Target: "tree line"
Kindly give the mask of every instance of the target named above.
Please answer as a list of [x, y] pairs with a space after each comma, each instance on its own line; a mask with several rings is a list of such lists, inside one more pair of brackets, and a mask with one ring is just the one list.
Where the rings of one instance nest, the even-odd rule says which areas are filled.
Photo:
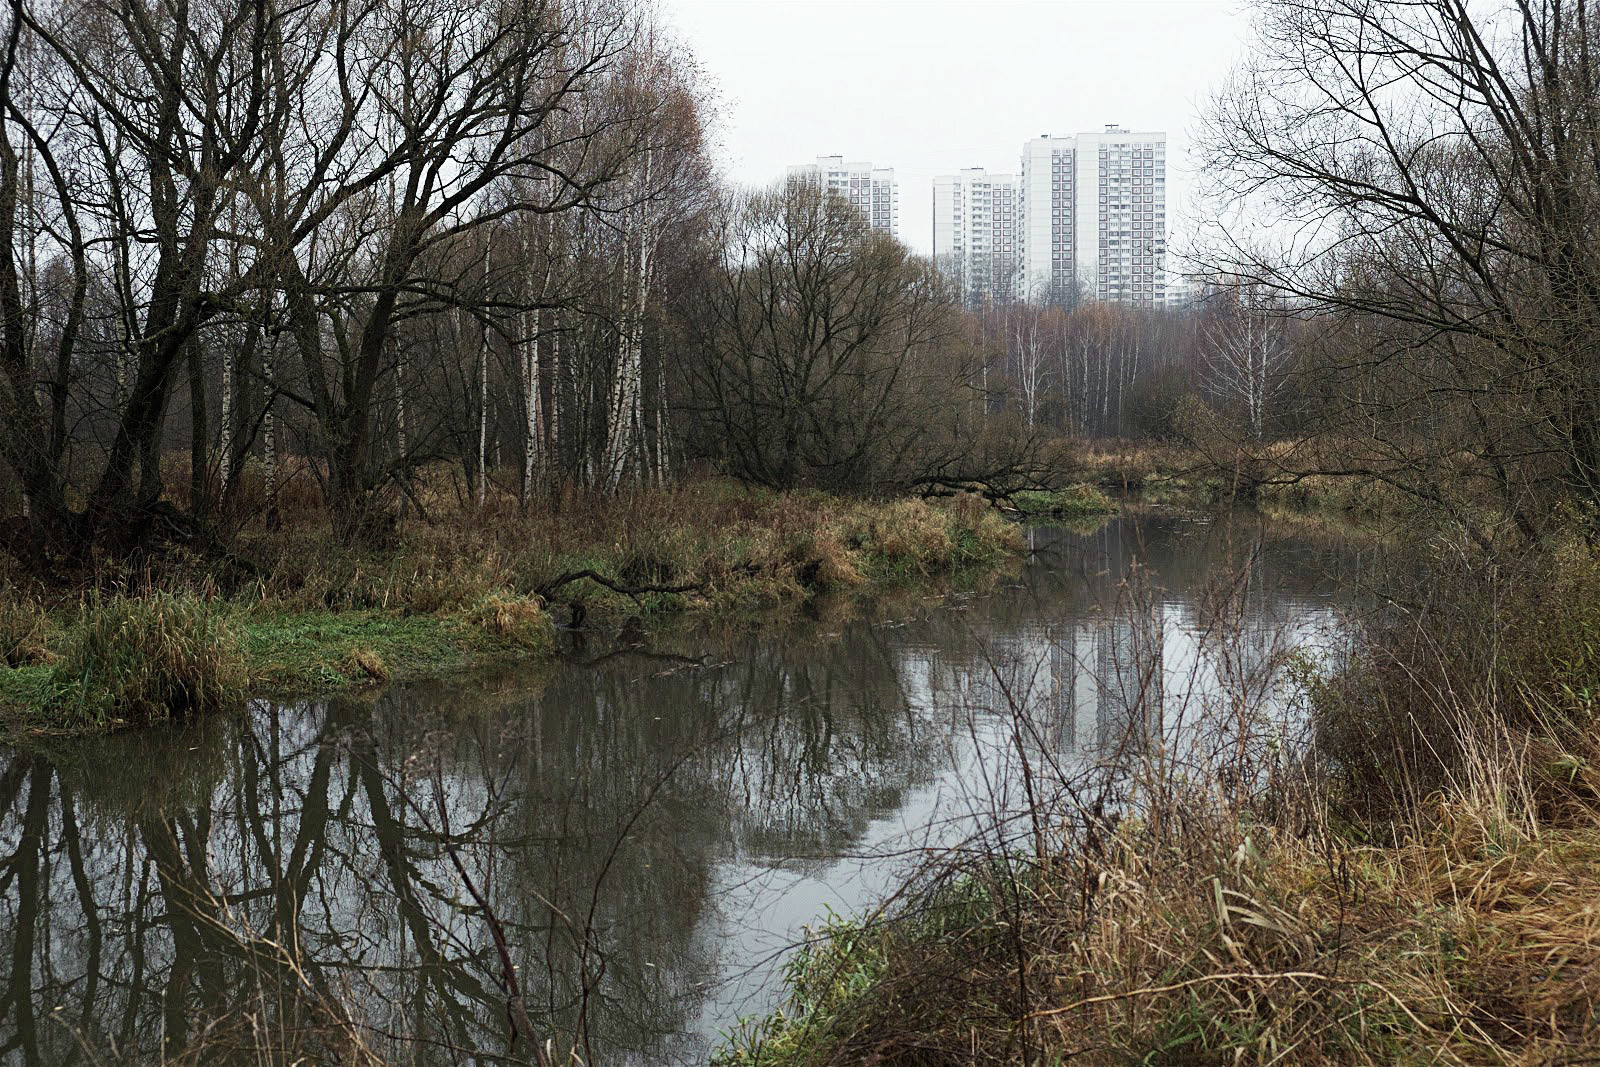
[[[1419, 495], [1447, 468], [1482, 484], [1521, 529], [1556, 495], [1595, 496], [1600, 388], [1595, 375], [1596, 85], [1585, 2], [1516, 4], [1501, 21], [1458, 3], [1257, 5], [1262, 49], [1212, 103], [1203, 167], [1215, 184], [1210, 229], [1188, 264], [1207, 280], [1206, 300], [1157, 310], [1081, 301], [965, 308], [934, 268], [817, 189], [731, 190], [714, 171], [707, 145], [715, 107], [695, 62], [648, 7], [618, 0], [314, 0], [167, 0], [155, 5], [15, 0], [0, 26], [0, 514], [12, 554], [42, 561], [178, 537], [222, 540], [249, 521], [271, 524], [286, 464], [313, 481], [340, 536], [371, 536], [420, 501], [419, 472], [449, 466], [468, 502], [509, 494], [534, 509], [573, 487], [611, 493], [709, 467], [773, 487], [940, 492], [976, 487], [993, 492], [1050, 477], [1040, 445], [1062, 434], [1179, 438], [1219, 425], [1240, 445], [1288, 437], [1316, 443], [1285, 476], [1326, 468], [1387, 480]], [[1380, 37], [1393, 45], [1381, 64], [1348, 62]]]
[[[5, 113], [0, 153], [0, 285], [7, 459], [31, 523], [47, 544], [132, 543], [148, 535], [164, 493], [162, 455], [180, 413], [191, 436], [191, 519], [223, 515], [246, 458], [256, 454], [269, 473], [286, 447], [314, 453], [335, 524], [351, 533], [373, 518], [376, 502], [418, 464], [462, 443], [450, 414], [464, 406], [477, 416], [480, 477], [491, 407], [519, 406], [530, 435], [525, 470], [562, 446], [602, 483], [648, 463], [639, 337], [654, 278], [652, 251], [694, 210], [706, 180], [699, 106], [688, 62], [657, 34], [649, 13], [606, 1], [520, 0], [490, 6], [443, 0], [331, 0], [305, 5], [180, 0], [154, 6], [50, 3], [10, 7], [0, 85]], [[594, 351], [601, 322], [611, 352]], [[569, 367], [601, 361], [606, 375]]]
[[[1028, 467], [1027, 443], [1001, 445], [981, 420], [964, 321], [933, 271], [823, 194], [731, 191], [716, 180], [705, 147], [711, 105], [692, 57], [663, 30], [653, 10], [621, 0], [314, 0], [167, 0], [153, 5], [17, 0], [4, 13], [0, 106], [0, 490], [13, 554], [44, 560], [96, 550], [127, 551], [166, 537], [216, 538], [252, 518], [274, 525], [276, 490], [291, 459], [312, 479], [341, 537], [378, 533], [415, 499], [418, 472], [441, 462], [459, 465], [468, 496], [512, 490], [527, 507], [570, 485], [602, 492], [665, 481], [702, 459], [766, 484], [853, 488], [952, 484]], [[265, 486], [257, 512], [242, 504], [246, 479]]]

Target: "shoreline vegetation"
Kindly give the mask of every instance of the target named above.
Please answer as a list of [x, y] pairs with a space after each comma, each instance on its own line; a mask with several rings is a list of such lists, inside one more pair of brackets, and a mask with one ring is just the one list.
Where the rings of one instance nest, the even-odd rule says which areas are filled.
[[[1253, 509], [1300, 532], [1372, 539], [1349, 586], [1362, 603], [1332, 651], [1261, 647], [1245, 569], [1195, 599], [1209, 673], [1168, 689], [1161, 656], [1096, 656], [1100, 687], [1146, 672], [1097, 732], [1122, 736], [1090, 765], [1057, 766], [1047, 731], [1011, 693], [973, 698], [1002, 717], [1028, 803], [1000, 804], [972, 842], [936, 853], [874, 914], [832, 919], [791, 959], [786, 1003], [728, 1036], [722, 1064], [1560, 1064], [1596, 1061], [1600, 1037], [1600, 43], [1590, 0], [1513, 3], [1249, 0], [1245, 46], [1204, 95], [1182, 169], [1204, 177], [1182, 234], [1162, 231], [1166, 151], [1123, 129], [1070, 189], [1120, 190], [1101, 227], [1104, 271], [1032, 273], [999, 245], [919, 256], [821, 177], [740, 188], [719, 164], [716, 84], [656, 5], [509, 0], [504, 4], [88, 5], [28, 0], [12, 7], [0, 85], [0, 743], [134, 727], [238, 708], [250, 692], [329, 692], [555, 652], [558, 629], [613, 628], [624, 645], [684, 612], [744, 613], [996, 567], [1022, 549], [1016, 521], [1087, 523], [1118, 509]], [[191, 932], [165, 945], [133, 930], [133, 967], [166, 966], [170, 988], [125, 1015], [159, 1059], [173, 1019], [242, 972], [191, 965]], [[296, 858], [266, 886], [204, 903], [273, 917], [248, 956], [301, 978]], [[586, 913], [536, 919], [548, 946], [570, 926], [583, 996], [537, 990], [577, 1006], [571, 1047], [593, 1064], [587, 999], [606, 973], [598, 885]], [[31, 1041], [29, 979], [52, 971], [57, 925], [20, 907], [1, 1022]], [[504, 991], [505, 1055], [547, 1063], [488, 898], [471, 891], [498, 948], [498, 970], [438, 986]], [[89, 880], [78, 841], [16, 854], [0, 879], [21, 894]], [[49, 767], [11, 762], [8, 820], [50, 831]], [[1124, 633], [1165, 634], [1165, 606], [1134, 563], [1117, 584]], [[96, 962], [51, 1011], [92, 1019], [123, 979]], [[332, 986], [309, 987], [349, 1062], [375, 1062]], [[239, 1017], [256, 1061], [286, 1057], [265, 1000]], [[171, 916], [193, 904], [157, 859], [145, 869]], [[68, 933], [98, 962], [100, 919], [86, 910]], [[447, 825], [441, 752], [438, 839], [470, 887]], [[109, 822], [88, 844], [121, 847]]]
[[[1213, 643], [1222, 691], [1159, 716], [1133, 714], [1127, 734], [1090, 767], [1068, 771], [1017, 742], [1030, 802], [1014, 816], [998, 816], [959, 847], [933, 855], [875, 911], [819, 922], [787, 963], [781, 1006], [730, 1031], [713, 1062], [722, 1067], [879, 1063], [1304, 1064], [1558, 1064], [1588, 1059], [1600, 1036], [1600, 743], [1595, 708], [1600, 622], [1600, 561], [1578, 533], [1558, 535], [1537, 553], [1491, 565], [1439, 525], [1390, 555], [1376, 584], [1405, 609], [1362, 611], [1338, 660], [1314, 663], [1288, 644], [1263, 654], [1246, 639], [1237, 581], [1217, 576]], [[1289, 678], [1297, 695], [1288, 711], [1270, 712], [1259, 700], [1273, 676]], [[1134, 621], [1157, 601], [1133, 579], [1120, 611]], [[1046, 731], [1011, 699], [1015, 738]]]
[[509, 660], [537, 660], [554, 654], [556, 628], [601, 625], [634, 632], [685, 612], [749, 612], [798, 604], [823, 593], [871, 589], [995, 567], [1021, 550], [1019, 528], [981, 498], [968, 494], [936, 499], [852, 499], [812, 491], [774, 492], [708, 479], [678, 488], [564, 500], [556, 510], [526, 516], [508, 499], [471, 512], [424, 498], [433, 520], [401, 522], [385, 544], [349, 547], [331, 536], [312, 513], [277, 533], [241, 537], [230, 558], [210, 561], [187, 556], [151, 559], [85, 577], [79, 588], [0, 584], [0, 740], [125, 728], [238, 704], [246, 692], [324, 692], [435, 676]]
[[[802, 490], [778, 492], [715, 477], [617, 496], [571, 495], [540, 512], [524, 512], [512, 496], [495, 494], [477, 509], [444, 486], [419, 481], [413, 493], [429, 519], [404, 519], [384, 539], [344, 542], [328, 529], [314, 492], [280, 494], [279, 531], [241, 532], [227, 555], [207, 559], [184, 551], [127, 559], [47, 584], [26, 576], [0, 577], [0, 742], [127, 728], [238, 703], [251, 692], [318, 694], [430, 678], [508, 661], [540, 659], [554, 654], [558, 627], [647, 627], [688, 612], [754, 612], [798, 604], [820, 594], [878, 588], [992, 568], [1021, 550], [1017, 522], [1095, 524], [1129, 506], [1208, 510], [1240, 503], [1226, 472], [1191, 451], [1134, 444], [1081, 452], [1060, 488], [1019, 490], [992, 503], [970, 492], [946, 497], [873, 499]], [[1361, 494], [1297, 492], [1242, 500], [1268, 514], [1347, 525], [1374, 513], [1348, 504]], [[190, 663], [184, 652], [190, 644], [205, 651]]]

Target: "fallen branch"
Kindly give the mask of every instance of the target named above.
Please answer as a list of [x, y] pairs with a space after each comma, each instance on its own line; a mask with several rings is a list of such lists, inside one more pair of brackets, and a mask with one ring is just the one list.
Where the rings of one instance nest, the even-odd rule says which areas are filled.
[[635, 598], [647, 593], [671, 593], [675, 594], [704, 591], [701, 583], [693, 583], [678, 585], [654, 585], [628, 586], [614, 581], [590, 569], [580, 571], [567, 572], [536, 590], [536, 595], [549, 600], [556, 590], [569, 583], [584, 579], [589, 579], [613, 591]]

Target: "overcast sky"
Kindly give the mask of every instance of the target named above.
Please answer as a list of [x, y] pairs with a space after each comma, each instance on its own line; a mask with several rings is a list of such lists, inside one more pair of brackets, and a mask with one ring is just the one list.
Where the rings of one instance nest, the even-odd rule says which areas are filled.
[[1239, 2], [1210, 0], [1065, 0], [1058, 2], [887, 0], [663, 0], [664, 14], [694, 53], [717, 92], [719, 153], [727, 176], [740, 183], [764, 185], [782, 176], [787, 165], [831, 153], [895, 168], [901, 187], [901, 238], [920, 252], [931, 247], [931, 178], [969, 166], [1014, 173], [1024, 139], [1046, 133], [1063, 135], [1096, 130], [1108, 123], [1169, 133], [1169, 229], [1180, 225], [1180, 200], [1188, 191], [1183, 150], [1209, 88], [1224, 77], [1242, 51], [1245, 21]]

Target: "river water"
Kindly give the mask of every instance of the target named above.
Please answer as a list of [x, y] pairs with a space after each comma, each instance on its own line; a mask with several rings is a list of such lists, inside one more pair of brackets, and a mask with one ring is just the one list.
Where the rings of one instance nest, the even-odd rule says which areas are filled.
[[1348, 546], [1271, 527], [1252, 515], [1216, 521], [1119, 517], [1093, 533], [1033, 529], [1027, 561], [973, 589], [904, 591], [867, 602], [823, 602], [784, 622], [686, 624], [640, 648], [587, 637], [557, 664], [391, 688], [376, 697], [253, 701], [246, 714], [0, 759], [0, 1063], [149, 1062], [190, 1049], [292, 1043], [308, 995], [341, 1006], [385, 1059], [410, 1063], [492, 1062], [508, 1048], [502, 959], [511, 961], [534, 1027], [570, 1035], [583, 1017], [594, 1063], [701, 1063], [723, 1029], [774, 1004], [784, 950], [830, 912], [860, 913], [893, 891], [912, 864], [1013, 804], [1017, 781], [1008, 759], [1020, 715], [1052, 762], [1084, 760], [1132, 719], [1218, 689], [1226, 677], [1269, 672], [1285, 648], [1325, 654], [1335, 641], [1342, 575], [1360, 562]]

